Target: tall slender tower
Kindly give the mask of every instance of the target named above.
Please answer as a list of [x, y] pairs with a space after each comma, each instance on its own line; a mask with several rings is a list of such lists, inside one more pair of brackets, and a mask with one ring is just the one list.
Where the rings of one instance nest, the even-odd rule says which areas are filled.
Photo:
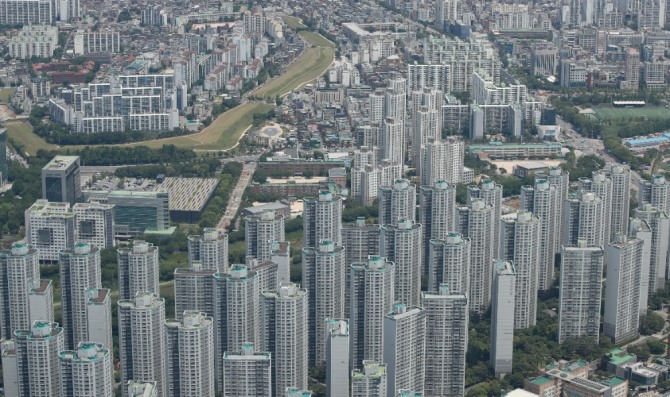
[[350, 343], [349, 324], [347, 320], [335, 319], [326, 319], [326, 381], [326, 395], [331, 397], [346, 396], [350, 393], [349, 384], [349, 371], [350, 365], [349, 361], [350, 357], [349, 351]]
[[[112, 348], [113, 344], [111, 293], [110, 289], [101, 288], [97, 289], [90, 289], [86, 291], [87, 300], [86, 305], [86, 311], [87, 331], [88, 341], [103, 345], [103, 346]], [[114, 351], [110, 351], [111, 356]]]
[[37, 321], [28, 329], [15, 331], [16, 356], [19, 384], [19, 396], [31, 396], [48, 397], [61, 395], [62, 382], [59, 363], [59, 353], [64, 350], [64, 337], [63, 328], [54, 322]]
[[396, 223], [401, 219], [406, 219], [416, 221], [416, 187], [407, 180], [403, 179], [398, 179], [394, 181], [392, 186], [384, 186], [380, 188], [379, 195], [379, 221], [380, 225], [392, 225]]
[[653, 207], [667, 214], [670, 210], [670, 191], [669, 193], [670, 185], [664, 176], [658, 175], [654, 175], [651, 181], [641, 180], [638, 192], [638, 202], [640, 206], [644, 204], [649, 204]]
[[27, 291], [29, 283], [40, 278], [39, 263], [37, 250], [16, 242], [9, 251], [0, 251], [0, 323], [3, 339], [13, 339], [15, 331], [21, 329], [30, 329], [31, 325], [30, 319], [29, 298]]
[[101, 266], [100, 249], [89, 244], [77, 243], [72, 251], [61, 251], [59, 261], [62, 299], [63, 325], [65, 331], [66, 347], [73, 349], [82, 341], [90, 341], [88, 333], [87, 313], [86, 309], [88, 301], [87, 290], [101, 288]]
[[262, 339], [262, 350], [270, 353], [272, 360], [272, 389], [275, 396], [282, 396], [287, 388], [293, 386], [303, 389], [308, 388], [308, 308], [307, 291], [296, 284], [290, 283], [280, 284], [278, 291], [266, 291], [262, 293], [261, 315], [262, 321], [261, 333]]
[[570, 197], [566, 203], [564, 211], [563, 234], [565, 246], [576, 246], [578, 241], [584, 240], [588, 246], [604, 246], [605, 236], [605, 210], [604, 201], [598, 196], [593, 193], [587, 192], [579, 192], [576, 196]]
[[538, 286], [540, 291], [546, 291], [550, 289], [554, 282], [554, 270], [555, 256], [558, 252], [559, 243], [560, 243], [559, 237], [561, 233], [562, 227], [561, 209], [563, 204], [558, 204], [562, 199], [561, 188], [551, 184], [546, 180], [536, 178], [535, 186], [523, 186], [521, 189], [521, 209], [527, 211], [531, 212], [540, 219], [540, 263], [538, 269]]
[[351, 375], [352, 385], [352, 397], [370, 397], [387, 396], [387, 377], [386, 364], [369, 360], [365, 360], [363, 363], [362, 370], [353, 370]]
[[501, 258], [514, 264], [516, 272], [516, 289], [514, 315], [514, 328], [519, 329], [524, 329], [536, 324], [538, 267], [540, 263], [540, 220], [530, 212], [520, 211], [515, 219], [503, 219], [501, 226]]
[[132, 300], [139, 293], [150, 292], [148, 293], [159, 294], [159, 249], [152, 244], [137, 239], [130, 248], [121, 248], [117, 249], [117, 258], [119, 277], [119, 298], [123, 300]]
[[342, 230], [343, 241], [343, 245], [345, 249], [345, 263], [351, 264], [352, 263], [365, 262], [370, 255], [379, 255], [380, 251], [380, 238], [381, 230], [379, 224], [365, 224], [365, 217], [359, 217], [354, 224], [344, 226]]
[[640, 273], [639, 284], [640, 295], [639, 300], [639, 316], [646, 315], [648, 307], [650, 274], [651, 264], [651, 256], [653, 244], [653, 232], [646, 221], [634, 218], [630, 220], [629, 227], [629, 237], [643, 241], [641, 259], [639, 266]]
[[24, 390], [22, 394], [20, 391], [20, 382], [19, 373], [18, 373], [16, 344], [15, 340], [9, 340], [3, 339], [0, 343], [0, 350], [2, 362], [3, 378], [3, 385], [4, 391], [7, 396], [14, 396], [23, 397], [28, 394], [28, 390]]
[[284, 216], [279, 212], [269, 211], [256, 215], [245, 217], [245, 244], [246, 256], [254, 256], [260, 261], [270, 260], [271, 256], [271, 242], [276, 241], [284, 241], [285, 237]]
[[666, 276], [666, 264], [668, 252], [668, 242], [670, 234], [670, 221], [667, 214], [657, 209], [650, 204], [643, 204], [638, 208], [634, 210], [634, 217], [636, 220], [645, 221], [652, 233], [649, 273], [649, 282], [648, 293], [650, 297], [657, 291], [664, 288]]
[[493, 235], [494, 231], [493, 207], [487, 204], [481, 199], [473, 199], [468, 207], [461, 207], [457, 209], [459, 231], [464, 236], [469, 238], [471, 243], [469, 292], [469, 300], [470, 310], [481, 315], [487, 310], [491, 299], [491, 279], [492, 273], [490, 265], [494, 257]]
[[639, 323], [640, 291], [642, 272], [644, 241], [636, 238], [628, 238], [624, 235], [617, 235], [616, 240], [610, 243], [607, 248], [607, 287], [605, 291], [605, 306], [603, 322], [603, 333], [612, 339], [613, 343], [618, 344], [627, 340], [636, 339], [639, 335]]
[[610, 242], [616, 234], [627, 234], [628, 230], [629, 215], [631, 174], [628, 166], [616, 164], [611, 167], [609, 175], [612, 180], [612, 190], [610, 234]]
[[344, 258], [344, 247], [328, 241], [323, 241], [316, 248], [307, 247], [302, 250], [302, 284], [308, 290], [309, 314], [309, 349], [310, 365], [319, 365], [325, 362], [325, 352], [326, 318], [343, 318], [345, 307], [346, 268]]
[[342, 245], [342, 198], [339, 196], [333, 196], [329, 191], [321, 191], [316, 198], [309, 197], [304, 199], [303, 225], [304, 235], [304, 246], [309, 247], [316, 247], [320, 241], [331, 241], [339, 245]]
[[185, 311], [182, 315], [180, 320], [166, 320], [165, 329], [167, 345], [166, 347], [167, 355], [164, 359], [167, 363], [168, 382], [168, 395], [179, 396], [210, 396], [215, 394], [214, 349], [213, 319], [202, 312], [192, 311]]
[[444, 240], [430, 240], [430, 251], [428, 259], [428, 291], [437, 292], [439, 285], [444, 284], [449, 285], [449, 291], [453, 294], [461, 294], [468, 295], [470, 278], [469, 271], [471, 263], [470, 259], [471, 255], [471, 244], [470, 239], [458, 233], [451, 232]]
[[180, 320], [184, 312], [188, 310], [199, 311], [214, 315], [215, 311], [215, 284], [216, 280], [215, 275], [219, 273], [213, 269], [205, 269], [203, 264], [198, 261], [192, 261], [187, 268], [177, 268], [174, 272], [175, 317]]
[[224, 397], [247, 396], [272, 396], [271, 381], [271, 359], [269, 353], [255, 351], [253, 343], [243, 343], [240, 350], [226, 352], [223, 358], [223, 380], [224, 386], [223, 393]]
[[222, 287], [222, 294], [216, 298], [222, 302], [215, 311], [217, 316], [223, 320], [225, 338], [221, 346], [222, 350], [231, 352], [239, 351], [244, 343], [252, 343], [256, 346], [260, 345], [260, 294], [257, 273], [243, 265], [233, 265], [218, 284]]
[[84, 397], [88, 397], [93, 395], [103, 397], [114, 397], [113, 369], [112, 354], [108, 347], [101, 344], [86, 342], [80, 342], [75, 350], [67, 350], [61, 351], [59, 355], [62, 383], [61, 396]]
[[512, 372], [512, 362], [514, 335], [514, 321], [515, 293], [516, 289], [515, 284], [516, 274], [514, 266], [510, 262], [499, 260], [493, 262], [494, 273], [492, 314], [491, 321], [491, 363], [494, 367], [495, 375], [501, 377]]
[[399, 303], [394, 305], [394, 310], [384, 318], [384, 325], [383, 362], [387, 364], [388, 376], [387, 397], [396, 397], [398, 391], [404, 389], [423, 390], [425, 381], [426, 351], [426, 318], [425, 309], [409, 306]]
[[351, 346], [350, 351], [351, 355], [350, 364], [352, 368], [361, 368], [363, 361], [367, 359], [379, 361], [383, 358], [383, 347], [382, 349], [384, 316], [392, 311], [394, 301], [395, 273], [395, 265], [381, 257], [376, 256], [369, 258], [367, 262], [361, 263], [352, 263], [349, 280], [350, 284], [348, 289], [351, 295], [349, 312], [350, 316], [350, 334]]
[[227, 269], [228, 265], [228, 235], [222, 230], [211, 228], [204, 228], [202, 236], [198, 235], [194, 235], [188, 236], [188, 263], [190, 267], [194, 261], [202, 263], [202, 269], [218, 271]]
[[468, 322], [469, 314], [466, 294], [451, 294], [449, 288], [446, 284], [441, 284], [437, 293], [422, 292], [422, 305], [425, 310], [427, 320], [426, 335], [426, 370], [425, 391], [427, 395], [444, 396], [463, 396], [465, 392], [465, 379], [466, 357], [468, 342]]
[[441, 180], [430, 186], [421, 186], [420, 191], [419, 214], [419, 222], [423, 228], [423, 252], [424, 276], [427, 275], [427, 271], [431, 240], [442, 240], [446, 239], [448, 235], [456, 230], [455, 214], [456, 200], [456, 189], [455, 185], [450, 185], [446, 182]]
[[[559, 196], [556, 206], [556, 214], [558, 221], [558, 233], [554, 235], [554, 254], [560, 254], [563, 238], [563, 229], [559, 226], [564, 218], [564, 209], [568, 196], [570, 180], [569, 179], [569, 172], [563, 170], [559, 167], [550, 167], [546, 173], [536, 175], [536, 188], [538, 188], [538, 181], [545, 181], [556, 188], [556, 191]], [[531, 211], [541, 219], [542, 219], [542, 216], [534, 211]], [[553, 269], [552, 271], [552, 278], [553, 276]]]
[[606, 245], [610, 242], [612, 210], [613, 190], [613, 181], [602, 170], [594, 171], [591, 179], [585, 178], [580, 178], [579, 183], [579, 189], [584, 192], [591, 192], [601, 198], [603, 205], [603, 244]]
[[291, 255], [290, 242], [286, 241], [280, 242], [273, 242], [271, 244], [271, 261], [277, 264], [277, 285], [290, 282], [290, 275]]
[[404, 164], [405, 150], [404, 145], [405, 139], [404, 122], [398, 118], [387, 117], [383, 120], [382, 127], [381, 141], [382, 155], [382, 159], [388, 160], [393, 164]]
[[601, 296], [602, 292], [603, 251], [602, 247], [589, 247], [585, 241], [579, 241], [577, 247], [563, 247], [560, 277], [559, 322], [559, 330], [558, 340], [561, 344], [571, 337], [591, 337], [597, 344], [599, 336]]
[[30, 323], [34, 323], [36, 321], [54, 321], [54, 311], [53, 288], [53, 284], [51, 280], [46, 280], [35, 280], [28, 283], [28, 298], [30, 319]]
[[[155, 381], [159, 396], [167, 396], [165, 329], [165, 300], [152, 293], [138, 293], [133, 300], [119, 300], [118, 305], [119, 340], [119, 353], [121, 361], [121, 384], [127, 384], [129, 380], [138, 379], [149, 379]], [[123, 389], [126, 393], [124, 397], [128, 397], [127, 390]]]
[[421, 225], [409, 220], [400, 219], [396, 225], [387, 225], [382, 227], [382, 232], [380, 241], [381, 255], [391, 261], [395, 264], [395, 302], [403, 303], [407, 305], [416, 306], [420, 305], [421, 279], [422, 260], [421, 255], [422, 229]]
[[493, 238], [491, 241], [493, 244], [493, 255], [498, 256], [500, 232], [500, 221], [502, 214], [502, 199], [503, 193], [502, 186], [491, 180], [482, 180], [479, 186], [474, 185], [468, 186], [467, 205], [471, 205], [472, 201], [476, 199], [481, 199], [488, 205], [492, 207], [492, 216]]

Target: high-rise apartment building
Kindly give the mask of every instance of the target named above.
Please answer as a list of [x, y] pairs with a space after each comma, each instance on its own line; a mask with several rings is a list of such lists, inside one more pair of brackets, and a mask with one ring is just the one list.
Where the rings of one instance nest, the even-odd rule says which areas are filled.
[[194, 262], [200, 262], [203, 270], [225, 271], [228, 266], [228, 236], [225, 231], [213, 228], [204, 228], [203, 235], [194, 235], [188, 236], [188, 254], [189, 267]]
[[61, 396], [84, 397], [91, 397], [95, 396], [106, 397], [114, 397], [113, 362], [111, 348], [98, 343], [84, 342], [80, 342], [75, 350], [64, 350], [59, 353], [60, 368], [62, 383]]
[[422, 258], [421, 252], [422, 236], [422, 226], [411, 220], [400, 219], [395, 225], [382, 226], [380, 242], [381, 256], [395, 264], [395, 301], [411, 306], [416, 306], [420, 305]]
[[651, 255], [653, 244], [653, 232], [646, 221], [634, 218], [630, 220], [629, 227], [629, 237], [644, 241], [643, 242], [641, 258], [641, 262], [639, 265], [640, 272], [639, 285], [640, 292], [639, 301], [639, 315], [646, 315], [648, 306], [651, 259]]
[[[383, 121], [382, 126], [381, 141], [382, 155], [382, 159], [387, 159], [393, 164], [404, 164], [405, 151], [404, 148], [405, 137], [404, 124], [401, 119], [397, 118], [386, 117]], [[401, 95], [404, 99], [404, 94]]]
[[662, 175], [654, 175], [651, 181], [643, 180], [639, 180], [638, 199], [639, 206], [645, 204], [649, 204], [653, 207], [667, 214], [670, 210], [670, 184]]
[[610, 242], [611, 230], [612, 207], [613, 193], [613, 182], [611, 178], [609, 178], [603, 170], [596, 170], [593, 173], [591, 178], [580, 178], [578, 184], [579, 190], [583, 192], [591, 192], [602, 199], [603, 207], [603, 242], [604, 246]]
[[308, 303], [307, 291], [292, 283], [280, 284], [278, 291], [266, 291], [262, 293], [261, 314], [262, 323], [261, 332], [262, 350], [270, 353], [272, 360], [272, 385], [273, 395], [277, 397], [283, 396], [286, 389], [292, 385], [302, 389], [308, 388]]
[[3, 386], [5, 394], [9, 396], [15, 396], [22, 397], [27, 394], [27, 390], [22, 393], [20, 393], [18, 366], [17, 367], [16, 344], [15, 340], [7, 339], [2, 339], [0, 342], [0, 353], [2, 361], [3, 377]]
[[[569, 172], [563, 170], [559, 167], [552, 166], [544, 173], [536, 174], [536, 188], [538, 188], [538, 181], [547, 181], [549, 184], [554, 186], [559, 195], [559, 198], [557, 204], [557, 214], [559, 222], [562, 222], [564, 215], [563, 216], [564, 209], [568, 195], [570, 181], [569, 178]], [[563, 239], [562, 232], [564, 231], [559, 227], [558, 233], [555, 237], [555, 253], [560, 253]], [[536, 211], [531, 211], [536, 215], [542, 219], [541, 215], [534, 212]]]
[[562, 200], [562, 191], [560, 186], [553, 185], [547, 180], [539, 180], [536, 176], [535, 186], [523, 186], [521, 189], [521, 208], [522, 210], [531, 212], [540, 219], [540, 262], [538, 268], [538, 287], [542, 292], [550, 289], [554, 282], [554, 267], [556, 248], [560, 241], [559, 238], [562, 229], [561, 206], [563, 205], [558, 203]]
[[651, 232], [650, 260], [649, 269], [648, 296], [651, 297], [655, 292], [664, 288], [666, 276], [666, 264], [668, 253], [668, 244], [670, 233], [670, 221], [667, 214], [659, 210], [647, 203], [648, 204], [641, 204], [634, 212], [633, 217], [636, 224], [640, 221], [645, 222]]
[[223, 359], [223, 397], [249, 396], [272, 397], [272, 379], [271, 358], [269, 353], [255, 351], [253, 343], [245, 343], [240, 346], [240, 350], [225, 352]]
[[61, 252], [59, 261], [62, 302], [63, 324], [65, 331], [65, 346], [73, 350], [80, 342], [90, 341], [88, 333], [87, 306], [89, 298], [87, 290], [101, 288], [101, 267], [100, 248], [83, 243], [78, 243], [73, 250]]
[[327, 241], [321, 241], [317, 247], [307, 247], [302, 250], [302, 285], [308, 291], [309, 323], [309, 359], [310, 365], [319, 365], [325, 362], [325, 351], [326, 319], [343, 317], [345, 309], [346, 269], [345, 263], [344, 248], [340, 245]]
[[430, 240], [444, 240], [452, 232], [456, 230], [455, 214], [456, 200], [456, 187], [443, 180], [438, 180], [429, 186], [425, 185], [420, 187], [419, 202], [419, 222], [423, 228], [423, 264], [425, 269], [424, 273], [427, 272], [430, 247]]
[[309, 247], [316, 247], [320, 241], [331, 241], [340, 245], [342, 244], [342, 208], [343, 202], [341, 196], [333, 196], [333, 194], [327, 191], [321, 191], [316, 198], [308, 197], [304, 199], [303, 225], [304, 235], [304, 246]]
[[[167, 396], [167, 381], [165, 324], [165, 300], [154, 293], [139, 293], [132, 299], [122, 299], [118, 301], [119, 352], [121, 363], [121, 385], [125, 384], [134, 379], [143, 379], [156, 381], [157, 396]], [[128, 390], [123, 389], [123, 397], [129, 396]]]
[[362, 365], [362, 369], [358, 370], [357, 369], [353, 370], [351, 375], [352, 389], [352, 397], [370, 397], [387, 396], [387, 377], [386, 364], [369, 360], [365, 360]]
[[472, 199], [469, 207], [457, 207], [457, 219], [458, 231], [465, 237], [469, 238], [471, 247], [468, 292], [470, 310], [480, 314], [485, 312], [490, 304], [491, 296], [491, 264], [494, 258], [494, 229], [493, 207], [487, 204], [481, 199]]
[[436, 139], [428, 139], [425, 146], [423, 158], [421, 174], [421, 181], [422, 185], [431, 185], [437, 181], [443, 180], [450, 184], [454, 184], [463, 182], [463, 173], [465, 149], [465, 144], [462, 139], [449, 136], [446, 140]]
[[469, 270], [470, 270], [471, 244], [470, 239], [458, 233], [453, 232], [448, 234], [444, 240], [431, 240], [428, 261], [428, 291], [437, 292], [440, 285], [445, 284], [449, 287], [449, 291], [454, 294], [463, 294], [468, 296], [470, 279]]
[[492, 216], [493, 238], [491, 241], [493, 244], [493, 255], [497, 257], [499, 248], [500, 228], [500, 221], [502, 214], [502, 197], [503, 195], [502, 186], [491, 180], [482, 180], [479, 186], [471, 185], [467, 187], [467, 205], [470, 206], [473, 200], [479, 199], [484, 201], [485, 204], [492, 207]]
[[587, 192], [578, 192], [573, 196], [569, 197], [566, 203], [564, 210], [563, 231], [564, 245], [569, 246], [576, 246], [578, 242], [582, 240], [586, 242], [587, 246], [604, 246], [605, 236], [605, 203], [600, 197], [593, 193]]
[[270, 260], [271, 256], [271, 242], [276, 241], [285, 241], [284, 216], [279, 212], [269, 211], [256, 215], [245, 217], [245, 248], [247, 256], [254, 256], [260, 261]]
[[604, 252], [602, 247], [589, 247], [586, 242], [580, 241], [576, 247], [563, 247], [561, 258], [559, 311], [559, 329], [558, 340], [560, 344], [572, 337], [590, 337], [597, 343], [599, 336], [601, 299], [602, 291], [602, 279]]
[[396, 397], [398, 392], [403, 389], [424, 390], [426, 367], [426, 314], [423, 308], [408, 306], [398, 302], [394, 307], [393, 312], [384, 317], [383, 361], [387, 366], [388, 381], [386, 397]]
[[616, 234], [627, 234], [629, 218], [631, 173], [629, 167], [625, 165], [614, 164], [610, 167], [609, 176], [612, 180], [611, 220], [610, 225], [610, 242]]
[[347, 320], [335, 319], [326, 319], [326, 395], [330, 397], [343, 396], [348, 395], [350, 391], [349, 384], [350, 356], [349, 352], [350, 344], [349, 324]]
[[48, 164], [44, 166], [41, 173], [42, 183], [42, 198], [51, 202], [65, 202], [73, 205], [81, 199], [80, 162], [79, 156], [55, 156]]
[[216, 283], [222, 291], [216, 291], [219, 308], [215, 310], [222, 322], [220, 329], [221, 335], [225, 336], [220, 345], [221, 352], [232, 352], [239, 351], [244, 343], [252, 343], [259, 347], [260, 335], [260, 304], [259, 279], [257, 273], [243, 265], [233, 265], [225, 275], [216, 274], [222, 278]]
[[19, 24], [23, 25], [40, 24], [48, 25], [53, 22], [58, 14], [54, 3], [49, 0], [2, 0], [0, 3], [0, 24], [5, 25], [15, 25]]
[[65, 349], [63, 329], [56, 322], [37, 321], [28, 329], [16, 330], [15, 335], [16, 357], [15, 365], [17, 369], [19, 396], [31, 396], [48, 397], [61, 395], [62, 380], [59, 362], [59, 353]]
[[463, 396], [465, 392], [465, 379], [466, 357], [468, 342], [468, 323], [469, 313], [466, 295], [462, 293], [458, 294], [452, 294], [447, 284], [441, 284], [438, 289], [438, 293], [422, 292], [422, 306], [425, 311], [427, 321], [426, 332], [426, 368], [425, 391], [426, 395], [437, 396]]
[[494, 278], [492, 292], [493, 296], [492, 301], [491, 328], [491, 351], [490, 358], [496, 375], [501, 377], [512, 372], [512, 363], [514, 336], [515, 320], [514, 322], [515, 297], [516, 289], [515, 284], [516, 274], [514, 266], [509, 262], [501, 260], [495, 260], [493, 263]]
[[70, 204], [66, 202], [50, 202], [40, 199], [35, 202], [25, 213], [26, 237], [28, 245], [32, 248], [37, 249], [38, 255], [40, 261], [54, 263], [58, 260], [60, 252], [64, 250], [69, 250], [74, 247], [76, 235], [76, 215], [71, 211]]
[[15, 330], [24, 329], [29, 329], [32, 324], [31, 321], [29, 297], [27, 292], [30, 284], [34, 281], [39, 281], [40, 274], [37, 250], [16, 242], [10, 250], [0, 252], [0, 323], [2, 339], [13, 339]]
[[26, 25], [18, 33], [10, 38], [9, 45], [9, 57], [19, 59], [29, 59], [33, 57], [51, 58], [58, 47], [58, 28], [54, 26], [34, 25]]
[[214, 320], [205, 313], [196, 311], [185, 311], [182, 315], [180, 320], [169, 320], [165, 321], [166, 346], [167, 355], [163, 358], [167, 364], [167, 376], [168, 380], [167, 391], [170, 396], [194, 397], [199, 396], [211, 396], [215, 394], [214, 337]]
[[403, 179], [396, 179], [391, 186], [381, 186], [379, 193], [379, 224], [383, 226], [386, 225], [392, 225], [396, 223], [401, 219], [416, 221], [416, 186], [412, 184], [407, 180]]
[[76, 216], [76, 238], [77, 242], [90, 244], [98, 247], [101, 249], [114, 247], [115, 243], [114, 236], [114, 205], [91, 202], [93, 203], [76, 203], [72, 208]]
[[159, 248], [150, 243], [136, 239], [131, 247], [117, 248], [117, 260], [119, 279], [119, 299], [133, 300], [138, 293], [150, 292], [149, 293], [159, 294]]
[[277, 286], [282, 285], [280, 284], [290, 282], [290, 275], [291, 257], [290, 242], [286, 241], [278, 242], [273, 241], [271, 244], [271, 261], [277, 264]]
[[158, 386], [156, 381], [139, 382], [139, 381], [130, 380], [124, 385], [122, 385], [122, 391], [127, 392], [127, 397], [158, 397], [159, 395]]
[[537, 298], [538, 285], [537, 284], [540, 259], [540, 220], [530, 212], [522, 211], [517, 214], [516, 219], [503, 219], [501, 225], [501, 241], [500, 258], [513, 263], [516, 273], [515, 287], [516, 291], [514, 302], [514, 328], [519, 329], [524, 329], [536, 324]]
[[90, 289], [86, 291], [87, 298], [86, 307], [87, 333], [88, 341], [100, 344], [106, 347], [113, 347], [111, 300], [111, 292], [109, 289], [101, 288], [98, 289]]
[[175, 269], [174, 276], [175, 306], [175, 315], [177, 319], [181, 319], [182, 314], [188, 310], [204, 312], [213, 316], [215, 312], [215, 284], [217, 271], [210, 269], [204, 269], [200, 261], [192, 261], [189, 268], [181, 268]]
[[349, 324], [351, 344], [350, 353], [351, 353], [350, 364], [352, 368], [360, 368], [364, 360], [382, 360], [383, 354], [383, 346], [382, 348], [384, 316], [392, 311], [393, 304], [395, 300], [395, 264], [378, 256], [372, 256], [365, 262], [351, 264], [348, 290], [350, 295], [349, 306], [349, 314], [350, 320]]
[[53, 281], [49, 280], [34, 280], [28, 284], [28, 297], [30, 320], [30, 325], [36, 321], [54, 321]]
[[379, 255], [380, 251], [380, 239], [381, 229], [378, 224], [365, 224], [365, 217], [358, 217], [354, 224], [344, 225], [342, 231], [343, 245], [345, 249], [345, 263], [349, 264], [356, 263], [365, 262], [369, 256]]
[[607, 266], [607, 287], [605, 291], [605, 303], [603, 323], [603, 335], [610, 337], [615, 344], [637, 338], [639, 331], [640, 290], [642, 275], [644, 241], [636, 238], [628, 238], [624, 235], [617, 235], [616, 239], [608, 245], [606, 258]]

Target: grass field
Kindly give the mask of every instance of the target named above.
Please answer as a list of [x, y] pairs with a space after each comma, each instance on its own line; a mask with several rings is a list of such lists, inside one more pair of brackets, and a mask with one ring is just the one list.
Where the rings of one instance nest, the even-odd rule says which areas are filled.
[[306, 31], [302, 31], [298, 34], [314, 46], [321, 47], [329, 47], [334, 48], [334, 43], [327, 39], [323, 36], [315, 32]]
[[15, 88], [4, 88], [0, 89], [0, 102], [8, 102], [11, 97], [11, 96], [15, 90]]
[[299, 18], [294, 17], [285, 15], [281, 17], [283, 18], [282, 19], [290, 28], [295, 29], [302, 28], [306, 28], [306, 27]]
[[254, 92], [253, 95], [272, 98], [278, 95], [282, 96], [288, 93], [302, 85], [322, 75], [332, 62], [334, 55], [333, 49], [329, 47], [317, 47], [309, 49], [285, 71], [285, 73]]
[[14, 122], [9, 122], [5, 124], [9, 137], [16, 142], [24, 146], [25, 150], [29, 155], [34, 156], [39, 149], [51, 150], [56, 149], [56, 146], [47, 142], [42, 138], [33, 133], [32, 127], [28, 124], [16, 121]]
[[606, 122], [618, 120], [629, 120], [642, 118], [649, 119], [670, 119], [670, 109], [663, 107], [646, 106], [641, 108], [617, 108], [606, 106], [608, 107], [594, 107], [593, 109], [597, 118], [601, 121]]

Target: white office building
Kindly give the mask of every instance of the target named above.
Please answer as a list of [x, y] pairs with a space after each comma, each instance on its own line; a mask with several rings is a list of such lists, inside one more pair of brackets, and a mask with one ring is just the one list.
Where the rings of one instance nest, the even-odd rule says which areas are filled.
[[72, 211], [69, 203], [61, 202], [50, 202], [39, 198], [25, 213], [26, 237], [28, 245], [32, 248], [37, 249], [39, 260], [45, 262], [57, 262], [61, 251], [72, 249], [75, 245], [76, 231], [76, 216]]
[[492, 302], [491, 327], [491, 352], [490, 357], [496, 376], [502, 377], [512, 372], [512, 363], [515, 321], [514, 320], [515, 297], [516, 289], [515, 284], [516, 274], [514, 266], [510, 262], [499, 260], [493, 262], [494, 281], [492, 291], [493, 295]]
[[119, 298], [131, 300], [139, 293], [149, 292], [150, 293], [159, 294], [159, 248], [150, 243], [136, 239], [131, 247], [117, 248], [117, 260], [119, 276]]
[[326, 319], [326, 396], [331, 397], [346, 396], [350, 393], [349, 382], [350, 355], [349, 353], [350, 343], [349, 324], [347, 320], [335, 319]]
[[384, 318], [383, 362], [387, 365], [388, 382], [386, 397], [396, 397], [399, 390], [407, 389], [423, 391], [425, 382], [426, 367], [426, 314], [423, 308], [408, 306], [398, 302], [394, 307], [393, 311]]
[[39, 281], [40, 274], [37, 250], [16, 242], [10, 250], [0, 252], [0, 303], [0, 324], [3, 339], [13, 339], [15, 331], [21, 329], [29, 329], [32, 324], [31, 319], [29, 298], [27, 291], [33, 281]]
[[240, 351], [228, 351], [224, 354], [223, 361], [223, 382], [224, 386], [223, 393], [223, 397], [251, 396], [266, 397], [272, 397], [272, 379], [271, 358], [269, 353], [255, 351], [253, 343], [243, 343]]
[[101, 249], [114, 247], [115, 243], [114, 234], [114, 205], [92, 202], [90, 203], [77, 203], [72, 207], [75, 214], [77, 223], [76, 234], [77, 242], [91, 244]]
[[114, 397], [113, 363], [112, 354], [109, 347], [97, 343], [85, 342], [80, 342], [75, 350], [64, 350], [59, 353], [60, 367], [62, 382], [61, 396], [84, 397]]

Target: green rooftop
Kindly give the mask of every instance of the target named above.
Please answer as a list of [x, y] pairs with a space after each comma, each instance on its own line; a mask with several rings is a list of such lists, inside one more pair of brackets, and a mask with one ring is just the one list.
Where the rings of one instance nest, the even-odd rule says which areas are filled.
[[533, 380], [531, 383], [539, 386], [551, 381], [552, 380], [544, 376], [542, 376]]
[[626, 353], [621, 349], [619, 348], [615, 348], [609, 352], [610, 356], [610, 362], [615, 365], [619, 365], [628, 361], [634, 359], [634, 355]]
[[608, 386], [613, 387], [620, 385], [625, 382], [625, 379], [624, 379], [617, 377], [613, 377], [600, 382], [603, 384]]

